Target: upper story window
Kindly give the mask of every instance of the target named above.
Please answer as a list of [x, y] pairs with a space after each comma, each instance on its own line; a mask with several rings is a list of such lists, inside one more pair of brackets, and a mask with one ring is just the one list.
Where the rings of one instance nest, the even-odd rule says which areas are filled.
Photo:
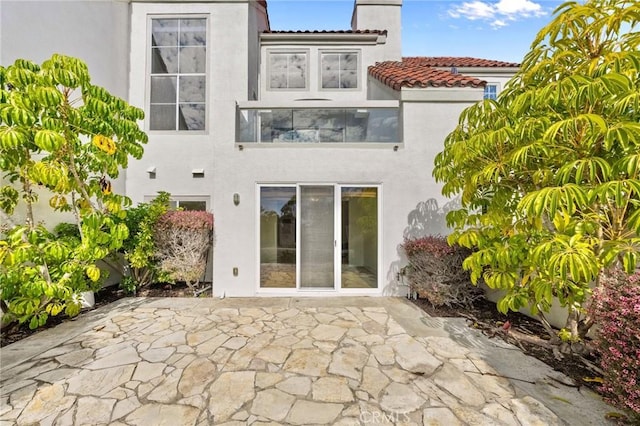
[[494, 100], [497, 99], [498, 85], [496, 84], [487, 84], [484, 89], [484, 92], [483, 99], [490, 99]]
[[321, 85], [322, 89], [358, 89], [358, 52], [323, 52], [321, 55]]
[[308, 61], [308, 54], [305, 52], [269, 52], [269, 88], [277, 90], [282, 89], [307, 89]]
[[151, 19], [151, 56], [149, 129], [156, 130], [191, 131], [205, 130], [206, 88], [206, 42], [207, 35], [205, 18]]

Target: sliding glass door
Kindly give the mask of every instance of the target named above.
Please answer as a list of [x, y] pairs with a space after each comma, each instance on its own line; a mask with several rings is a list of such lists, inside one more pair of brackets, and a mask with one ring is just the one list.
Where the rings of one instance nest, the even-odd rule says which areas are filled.
[[335, 224], [334, 220], [335, 202], [334, 186], [305, 186], [300, 186], [300, 223], [299, 227], [300, 243], [300, 288], [334, 288], [335, 274]]
[[378, 284], [378, 187], [341, 187], [341, 282], [342, 288], [377, 288]]
[[379, 237], [379, 188], [375, 186], [337, 185], [309, 185], [301, 184], [288, 186], [260, 186], [259, 244], [260, 250], [260, 288], [312, 290], [355, 289], [378, 289]]

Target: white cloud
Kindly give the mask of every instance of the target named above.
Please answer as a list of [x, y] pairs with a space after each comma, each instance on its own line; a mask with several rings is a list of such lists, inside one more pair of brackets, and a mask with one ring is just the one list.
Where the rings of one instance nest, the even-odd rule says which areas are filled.
[[449, 16], [456, 18], [464, 18], [473, 21], [479, 20], [488, 22], [492, 28], [499, 28], [507, 26], [509, 22], [527, 18], [544, 16], [546, 13], [540, 4], [530, 0], [500, 0], [496, 2], [477, 0], [465, 1], [461, 5], [457, 5], [448, 11]]
[[456, 18], [460, 17], [464, 17], [471, 20], [484, 19], [489, 19], [495, 16], [495, 10], [493, 6], [485, 2], [476, 0], [471, 2], [464, 2], [462, 5], [455, 8], [450, 11], [451, 16]]
[[533, 16], [541, 16], [545, 14], [540, 5], [529, 0], [500, 0], [495, 6], [495, 8], [499, 14], [510, 16], [530, 17]]

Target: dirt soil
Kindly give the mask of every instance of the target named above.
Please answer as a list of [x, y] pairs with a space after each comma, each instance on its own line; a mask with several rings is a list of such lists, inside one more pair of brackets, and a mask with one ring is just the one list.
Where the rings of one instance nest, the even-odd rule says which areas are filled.
[[[598, 376], [598, 372], [588, 365], [598, 365], [598, 360], [594, 355], [581, 357], [569, 354], [560, 360], [547, 348], [518, 339], [514, 339], [503, 327], [507, 322], [512, 330], [542, 339], [549, 339], [548, 335], [542, 326], [535, 320], [521, 314], [510, 312], [507, 316], [498, 312], [494, 303], [483, 299], [478, 301], [470, 308], [441, 306], [435, 307], [425, 299], [418, 299], [412, 301], [432, 317], [466, 317], [469, 326], [480, 330], [492, 338], [501, 338], [506, 341], [521, 347], [525, 353], [542, 361], [573, 379], [576, 386], [586, 386], [597, 392], [598, 383], [586, 380]], [[90, 309], [73, 318], [62, 315], [50, 318], [46, 325], [35, 330], [30, 330], [27, 324], [3, 327], [1, 334], [0, 346], [4, 346], [39, 332], [55, 326], [65, 321], [81, 321], [84, 315], [91, 310], [108, 304], [127, 296], [124, 292], [116, 287], [109, 287], [101, 290], [95, 294], [96, 305]], [[193, 292], [184, 284], [169, 285], [165, 284], [155, 284], [139, 291], [136, 296], [145, 297], [193, 297]], [[210, 290], [202, 293], [203, 298], [211, 295]], [[205, 284], [203, 289], [209, 285]]]
[[510, 312], [506, 315], [500, 313], [493, 302], [483, 299], [474, 302], [473, 307], [442, 306], [436, 307], [424, 298], [411, 301], [433, 317], [465, 317], [469, 326], [478, 329], [491, 338], [500, 338], [507, 342], [520, 347], [527, 355], [537, 358], [550, 366], [555, 370], [563, 373], [572, 379], [576, 386], [585, 386], [599, 393], [598, 382], [589, 380], [599, 376], [597, 369], [599, 361], [595, 354], [586, 355], [563, 354], [564, 359], [558, 359], [549, 348], [513, 336], [520, 333], [532, 337], [532, 340], [540, 339], [548, 343], [550, 336], [538, 321], [527, 316], [516, 312]]

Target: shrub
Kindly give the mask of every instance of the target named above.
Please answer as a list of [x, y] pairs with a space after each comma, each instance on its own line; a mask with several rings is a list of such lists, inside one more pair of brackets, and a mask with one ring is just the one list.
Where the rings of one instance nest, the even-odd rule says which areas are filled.
[[130, 276], [125, 276], [120, 287], [127, 292], [134, 292], [138, 289], [152, 283], [158, 272], [158, 262], [155, 256], [156, 252], [155, 240], [153, 234], [155, 225], [160, 217], [167, 212], [169, 203], [170, 193], [160, 191], [158, 196], [149, 203], [142, 203], [126, 210], [127, 214], [123, 220], [129, 230], [129, 238], [125, 240], [121, 250], [128, 264]]
[[618, 270], [599, 287], [594, 292], [590, 312], [599, 327], [598, 332], [594, 340], [597, 350], [601, 356], [601, 367], [604, 373], [604, 382], [601, 389], [609, 396], [608, 401], [621, 408], [629, 410], [635, 415], [636, 420], [640, 421], [640, 271], [632, 275], [627, 275]]
[[458, 246], [450, 246], [444, 237], [436, 236], [427, 236], [421, 238], [405, 240], [402, 246], [408, 258], [409, 264], [405, 270], [412, 288], [417, 292], [419, 297], [424, 297], [435, 306], [448, 305], [459, 305], [470, 306], [474, 300], [482, 297], [482, 291], [471, 284], [469, 273], [462, 268], [462, 262], [469, 254], [469, 250]]
[[154, 240], [156, 248], [156, 256], [160, 264], [160, 269], [169, 282], [183, 281], [195, 292], [197, 286], [206, 269], [207, 254], [212, 244], [213, 228], [214, 221], [211, 213], [200, 211], [169, 211], [160, 217], [154, 226]]

